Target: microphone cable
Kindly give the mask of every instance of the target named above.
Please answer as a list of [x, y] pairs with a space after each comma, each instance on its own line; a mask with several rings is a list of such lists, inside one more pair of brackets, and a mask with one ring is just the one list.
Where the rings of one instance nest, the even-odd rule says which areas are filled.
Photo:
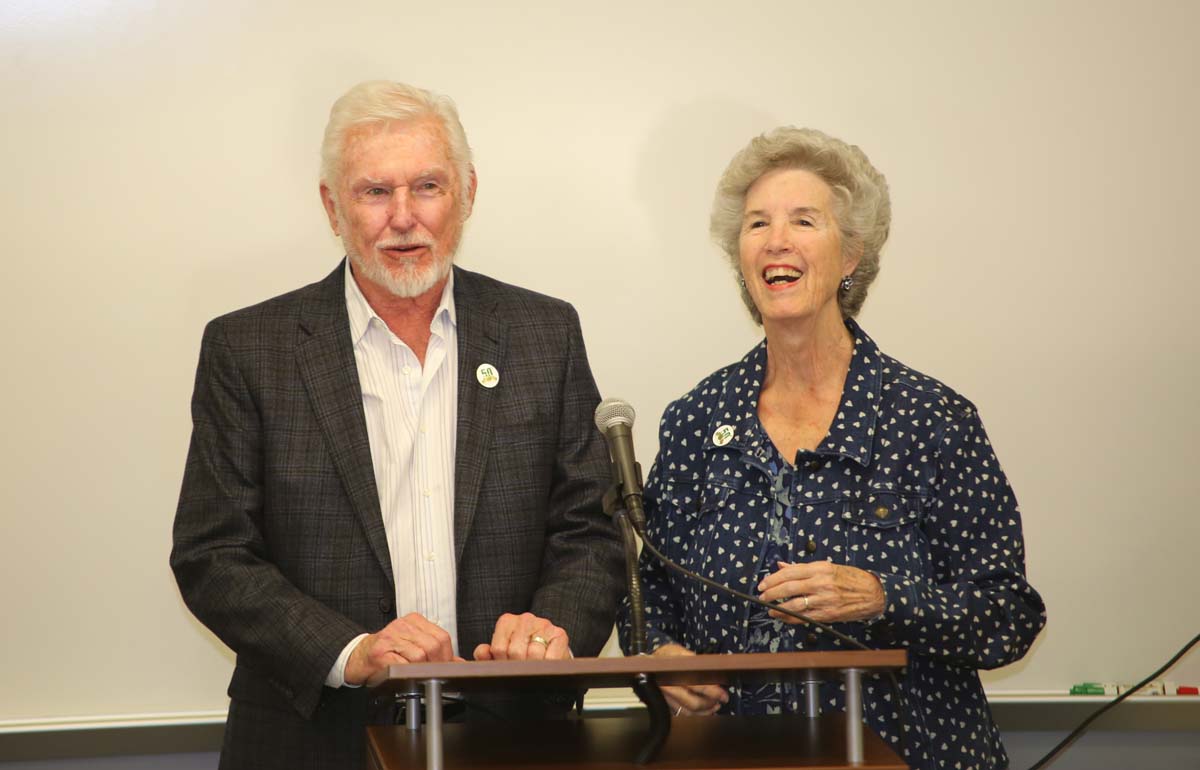
[[[664, 566], [690, 579], [753, 604], [773, 610], [810, 624], [856, 648], [866, 651], [874, 650], [824, 623], [812, 619], [803, 614], [775, 605], [702, 576], [675, 563], [659, 551], [646, 537], [642, 536], [643, 546]], [[1185, 655], [1200, 642], [1200, 634], [1197, 634], [1163, 665], [1142, 680], [1090, 715], [1028, 770], [1040, 770], [1087, 731], [1095, 720], [1137, 692], [1171, 668]], [[897, 713], [900, 726], [900, 743], [906, 749], [912, 749], [907, 740], [906, 701], [894, 672], [889, 670], [884, 672], [888, 679], [897, 704]]]
[[1165, 664], [1145, 678], [1090, 715], [1077, 727], [1029, 769], [1038, 770], [1054, 759], [1057, 755], [1081, 736], [1096, 719], [1132, 695], [1136, 694], [1141, 688], [1161, 675], [1172, 667], [1189, 651], [1200, 641], [1200, 634], [1197, 634]]

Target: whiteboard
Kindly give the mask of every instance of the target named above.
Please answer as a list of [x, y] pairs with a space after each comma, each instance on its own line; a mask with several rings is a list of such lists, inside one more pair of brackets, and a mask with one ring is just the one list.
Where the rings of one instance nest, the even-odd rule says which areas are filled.
[[[3, 313], [3, 507], [0, 522], [0, 721], [169, 715], [223, 709], [232, 656], [183, 608], [166, 563], [190, 426], [188, 407], [202, 326], [209, 318], [324, 277], [342, 254], [318, 204], [317, 148], [330, 103], [354, 81], [401, 79], [454, 96], [476, 153], [480, 192], [459, 259], [463, 266], [570, 300], [578, 307], [601, 392], [626, 398], [638, 409], [637, 450], [648, 467], [660, 411], [709, 372], [740, 357], [760, 336], [740, 305], [730, 272], [706, 234], [711, 191], [727, 160], [750, 136], [781, 124], [811, 125], [860, 145], [891, 181], [895, 227], [860, 321], [887, 353], [946, 382], [976, 402], [1023, 507], [1030, 577], [1049, 603], [1050, 625], [1025, 661], [986, 676], [990, 691], [1061, 692], [1078, 680], [1134, 681], [1167, 658], [1200, 627], [1196, 443], [1200, 259], [1195, 242], [1200, 5], [1186, 2], [916, 3], [717, 2], [357, 2], [336, 10], [327, 3], [154, 0], [6, 0], [0, 6], [3, 202], [7, 248]], [[1190, 654], [1173, 678], [1200, 681], [1200, 653]]]

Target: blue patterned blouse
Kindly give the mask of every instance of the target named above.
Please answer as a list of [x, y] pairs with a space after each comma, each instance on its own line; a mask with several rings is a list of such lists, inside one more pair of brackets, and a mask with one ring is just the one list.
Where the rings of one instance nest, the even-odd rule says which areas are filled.
[[[767, 358], [765, 340], [738, 362], [714, 373], [666, 409], [660, 427], [660, 451], [647, 482], [645, 498], [649, 539], [675, 561], [712, 579], [751, 594], [777, 561], [827, 560], [864, 569], [878, 576], [886, 593], [886, 610], [878, 620], [836, 624], [837, 629], [873, 648], [906, 648], [910, 660], [900, 679], [906, 703], [908, 763], [918, 768], [1004, 768], [1009, 764], [976, 672], [1009, 664], [1025, 654], [1045, 622], [1045, 604], [1025, 579], [1023, 538], [1017, 502], [987, 438], [974, 406], [948, 387], [887, 357], [853, 321], [846, 322], [856, 342], [839, 410], [821, 447], [784, 459], [767, 436], [756, 414]], [[641, 566], [650, 650], [672, 641], [700, 653], [846, 649], [845, 643], [802, 625], [787, 625], [742, 602], [668, 572], [644, 553]], [[794, 684], [733, 688], [722, 713], [752, 714], [803, 711], [803, 692]], [[899, 721], [886, 678], [864, 678], [864, 712], [867, 725], [899, 751]], [[840, 682], [822, 684], [822, 709], [843, 710]], [[621, 624], [623, 643], [628, 650], [628, 613]]]

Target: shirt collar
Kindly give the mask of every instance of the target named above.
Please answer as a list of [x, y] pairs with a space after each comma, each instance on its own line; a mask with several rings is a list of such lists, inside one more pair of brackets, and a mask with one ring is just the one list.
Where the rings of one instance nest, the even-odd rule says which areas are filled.
[[[382, 329], [387, 329], [386, 323], [380, 318], [363, 295], [352, 273], [350, 261], [347, 257], [345, 268], [345, 296], [349, 318], [352, 344], [357, 346], [369, 329], [373, 319]], [[457, 324], [456, 307], [454, 299], [454, 270], [450, 269], [441, 297], [430, 324], [430, 328], [433, 333], [445, 337], [449, 328], [456, 328]]]
[[[881, 399], [882, 369], [878, 347], [852, 318], [844, 322], [854, 338], [854, 350], [843, 388], [842, 401], [825, 440], [816, 450], [817, 454], [843, 456], [865, 467], [870, 461]], [[714, 407], [705, 439], [705, 450], [712, 451], [725, 447], [739, 451], [766, 466], [774, 452], [757, 416], [757, 407], [767, 364], [767, 348], [765, 338], [740, 361], [732, 366]], [[733, 436], [723, 443], [722, 430], [727, 435], [730, 428]]]

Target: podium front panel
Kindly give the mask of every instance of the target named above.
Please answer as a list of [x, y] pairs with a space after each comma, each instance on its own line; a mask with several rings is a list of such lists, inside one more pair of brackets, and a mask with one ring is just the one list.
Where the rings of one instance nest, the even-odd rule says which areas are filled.
[[[673, 719], [671, 733], [657, 760], [639, 767], [632, 762], [648, 730], [648, 716], [643, 713], [620, 715], [533, 722], [477, 722], [444, 725], [444, 766], [446, 770], [634, 770], [683, 770], [724, 770], [802, 768], [809, 770], [831, 770], [850, 767], [846, 755], [846, 724], [844, 714], [827, 714], [815, 719], [793, 714], [758, 717], [716, 716]], [[372, 770], [416, 770], [425, 768], [425, 733], [398, 726], [368, 728], [368, 767]], [[908, 767], [875, 734], [866, 731], [863, 763], [853, 767], [875, 770], [904, 770]]]

